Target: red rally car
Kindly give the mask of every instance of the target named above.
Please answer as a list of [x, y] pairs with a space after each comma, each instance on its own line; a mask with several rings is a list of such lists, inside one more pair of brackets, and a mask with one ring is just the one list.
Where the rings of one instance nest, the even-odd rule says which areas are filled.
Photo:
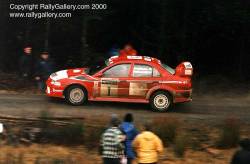
[[150, 103], [153, 110], [163, 112], [168, 110], [173, 103], [192, 101], [192, 88], [191, 77], [193, 73], [193, 69], [190, 62], [184, 62], [178, 65], [175, 70], [165, 64], [161, 63], [159, 59], [143, 56], [115, 56], [108, 59], [105, 66], [89, 68], [79, 68], [59, 71], [51, 75], [47, 81], [47, 87], [46, 92], [48, 96], [64, 98], [69, 103], [73, 105], [80, 105], [87, 101], [110, 101], [117, 102]]

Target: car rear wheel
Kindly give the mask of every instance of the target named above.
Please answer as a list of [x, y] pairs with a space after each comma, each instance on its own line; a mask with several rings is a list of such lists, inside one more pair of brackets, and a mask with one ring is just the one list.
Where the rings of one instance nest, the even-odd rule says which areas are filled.
[[87, 98], [87, 94], [86, 90], [82, 87], [77, 85], [75, 85], [68, 87], [65, 94], [65, 98], [68, 103], [72, 105], [81, 105], [86, 102]]
[[162, 91], [158, 91], [156, 92], [151, 96], [150, 100], [150, 104], [153, 109], [154, 110], [160, 112], [165, 112], [169, 110], [171, 108], [172, 104], [172, 98], [170, 94], [166, 92]]

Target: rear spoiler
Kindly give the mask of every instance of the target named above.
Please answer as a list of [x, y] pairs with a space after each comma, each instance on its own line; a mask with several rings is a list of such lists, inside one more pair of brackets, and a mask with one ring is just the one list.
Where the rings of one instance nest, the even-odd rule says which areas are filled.
[[193, 68], [191, 63], [186, 61], [187, 62], [183, 62], [176, 67], [176, 71], [175, 74], [181, 76], [192, 76], [193, 74]]

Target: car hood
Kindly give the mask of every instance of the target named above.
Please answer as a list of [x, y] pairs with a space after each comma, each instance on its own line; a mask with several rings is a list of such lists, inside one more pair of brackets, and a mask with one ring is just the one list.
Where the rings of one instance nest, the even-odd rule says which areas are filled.
[[90, 76], [88, 75], [87, 75], [85, 71], [86, 71], [87, 68], [76, 68], [74, 69], [62, 70], [54, 73], [50, 75], [50, 77], [51, 79], [56, 81], [59, 80], [72, 77], [80, 75], [86, 77]]

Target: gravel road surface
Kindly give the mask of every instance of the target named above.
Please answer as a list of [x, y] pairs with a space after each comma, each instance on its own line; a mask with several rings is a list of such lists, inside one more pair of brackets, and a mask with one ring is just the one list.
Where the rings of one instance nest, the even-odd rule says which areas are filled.
[[88, 104], [81, 106], [71, 106], [67, 104], [61, 99], [52, 99], [48, 98], [44, 95], [38, 95], [10, 94], [0, 94], [0, 115], [7, 115], [23, 117], [27, 118], [32, 117], [36, 117], [40, 115], [41, 111], [46, 110], [50, 112], [55, 116], [66, 116], [89, 117], [97, 119], [101, 119], [102, 117], [111, 115], [112, 113], [116, 113], [120, 115], [124, 115], [125, 113], [129, 112], [134, 114], [137, 120], [148, 119], [160, 116], [165, 117], [173, 116], [189, 121], [213, 122], [224, 119], [228, 117], [236, 117], [245, 123], [250, 124], [250, 101], [249, 97], [227, 97], [214, 96], [216, 97], [208, 96], [194, 96], [192, 102], [179, 104], [175, 105], [171, 111], [166, 113], [159, 113], [151, 111], [149, 105], [145, 104], [122, 103], [102, 102], [89, 102]]

